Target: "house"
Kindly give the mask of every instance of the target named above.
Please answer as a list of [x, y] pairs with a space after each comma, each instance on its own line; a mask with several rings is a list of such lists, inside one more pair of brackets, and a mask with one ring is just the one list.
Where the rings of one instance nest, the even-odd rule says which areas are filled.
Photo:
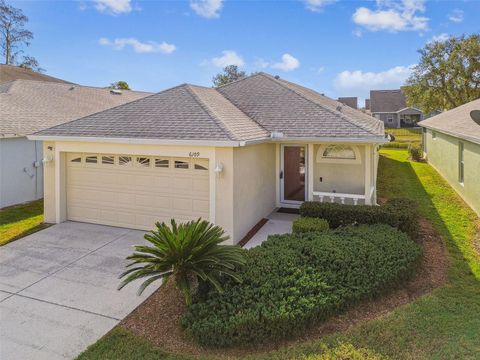
[[351, 107], [355, 109], [358, 109], [358, 101], [357, 97], [339, 97], [338, 100], [338, 102]]
[[415, 127], [419, 121], [423, 120], [424, 116], [421, 110], [416, 108], [407, 106], [405, 95], [401, 89], [395, 90], [371, 90], [368, 107], [366, 102], [366, 108], [370, 109], [372, 116], [380, 120], [384, 123], [386, 128], [392, 128]]
[[468, 103], [430, 118], [419, 123], [423, 128], [423, 139], [424, 153], [429, 164], [433, 166], [480, 216], [480, 98]]
[[171, 217], [184, 221], [202, 217], [223, 227], [231, 237], [233, 243], [237, 243], [260, 221], [278, 207], [298, 207], [304, 200], [333, 201], [352, 204], [374, 204], [376, 200], [376, 180], [378, 157], [378, 145], [385, 142], [383, 122], [304, 87], [263, 73], [258, 73], [215, 89], [186, 84], [180, 85], [153, 95], [67, 123], [37, 132], [30, 139], [44, 142], [44, 155], [49, 161], [45, 167], [45, 218], [47, 222], [59, 223], [68, 220], [96, 223], [138, 229], [151, 229], [156, 221], [168, 221]]
[[62, 81], [56, 82], [25, 80], [16, 80], [0, 84], [0, 208], [41, 198], [43, 197], [43, 156], [42, 143], [38, 141], [29, 141], [25, 135], [56, 125], [149, 95], [148, 93], [125, 91], [112, 93], [109, 89], [88, 87], [71, 84]]
[[52, 82], [71, 84], [70, 82], [57, 78], [41, 73], [33, 71], [29, 69], [23, 68], [17, 66], [2, 64], [0, 64], [0, 84], [6, 82], [17, 80], [32, 80]]

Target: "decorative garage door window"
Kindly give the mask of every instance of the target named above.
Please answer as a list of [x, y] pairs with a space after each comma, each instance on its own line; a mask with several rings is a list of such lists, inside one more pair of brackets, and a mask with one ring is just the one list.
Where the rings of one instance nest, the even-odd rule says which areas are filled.
[[163, 169], [169, 169], [181, 171], [188, 170], [205, 171], [209, 169], [209, 163], [208, 159], [193, 158], [161, 157], [141, 156], [121, 155], [91, 154], [67, 153], [67, 161], [69, 166], [92, 167], [102, 167], [109, 168], [114, 166], [120, 168], [133, 166], [137, 168], [149, 169], [159, 171]]
[[351, 164], [360, 164], [361, 160], [360, 153], [357, 146], [341, 144], [332, 144], [328, 145], [323, 145], [319, 146], [316, 157], [316, 162], [338, 163]]

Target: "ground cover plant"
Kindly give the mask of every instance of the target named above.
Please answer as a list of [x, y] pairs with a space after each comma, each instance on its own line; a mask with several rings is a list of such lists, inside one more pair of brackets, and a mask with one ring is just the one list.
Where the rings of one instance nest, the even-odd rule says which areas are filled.
[[274, 235], [261, 245], [248, 251], [246, 264], [240, 274], [242, 284], [226, 281], [224, 294], [209, 292], [189, 307], [181, 322], [186, 334], [202, 345], [219, 347], [252, 344], [268, 341], [278, 341], [287, 337], [300, 334], [310, 326], [342, 311], [348, 306], [398, 286], [412, 274], [421, 255], [421, 250], [406, 234], [387, 225], [378, 224], [343, 227], [330, 231], [295, 234]]

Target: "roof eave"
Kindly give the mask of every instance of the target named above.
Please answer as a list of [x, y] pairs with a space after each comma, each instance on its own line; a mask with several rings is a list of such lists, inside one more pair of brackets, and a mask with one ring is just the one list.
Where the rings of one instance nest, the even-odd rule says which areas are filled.
[[425, 128], [443, 133], [450, 136], [474, 143], [480, 145], [480, 138], [476, 138], [457, 133], [447, 130], [432, 126], [428, 124], [424, 124], [423, 121], [418, 123], [418, 125]]

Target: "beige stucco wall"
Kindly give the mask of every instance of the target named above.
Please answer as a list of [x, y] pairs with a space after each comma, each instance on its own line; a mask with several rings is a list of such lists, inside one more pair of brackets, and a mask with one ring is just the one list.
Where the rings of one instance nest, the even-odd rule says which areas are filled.
[[[360, 162], [357, 164], [345, 164], [340, 161], [337, 163], [331, 163], [317, 162], [317, 153], [321, 145], [317, 143], [314, 147], [313, 158], [314, 163], [313, 190], [315, 191], [328, 192], [336, 191], [337, 193], [364, 194], [365, 188], [365, 146], [359, 145], [351, 145], [356, 146], [360, 154]], [[320, 182], [320, 177], [322, 177], [323, 182]]]
[[276, 153], [274, 144], [260, 144], [233, 149], [234, 169], [233, 196], [234, 242], [240, 241], [255, 224], [274, 210], [276, 206], [276, 189], [275, 182], [277, 181], [275, 163], [275, 159]]
[[[433, 139], [432, 130], [428, 129], [426, 136], [426, 154], [428, 162], [435, 168], [473, 209], [480, 215], [480, 145], [467, 141], [456, 138], [452, 136], [435, 131], [437, 139]], [[463, 142], [464, 146], [464, 182], [462, 186], [459, 181], [459, 142]]]

